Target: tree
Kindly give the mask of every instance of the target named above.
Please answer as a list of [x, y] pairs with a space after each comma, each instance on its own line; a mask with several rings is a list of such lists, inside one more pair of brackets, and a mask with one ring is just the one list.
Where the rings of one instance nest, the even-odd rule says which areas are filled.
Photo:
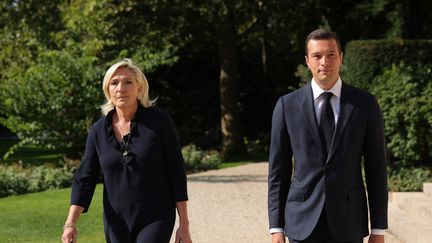
[[21, 140], [18, 144], [13, 147], [10, 152], [23, 146], [30, 144], [63, 151], [67, 158], [75, 159], [79, 158], [84, 150], [84, 146], [89, 127], [100, 115], [98, 104], [102, 103], [99, 80], [102, 80], [102, 70], [94, 65], [96, 58], [86, 57], [74, 57], [65, 51], [49, 51], [39, 56], [36, 63], [26, 70], [17, 66], [10, 70], [6, 79], [1, 85], [2, 109], [7, 116], [6, 118], [0, 118], [0, 122], [16, 133]]
[[220, 95], [221, 128], [223, 145], [222, 148], [222, 156], [227, 157], [244, 152], [243, 138], [243, 134], [238, 105], [238, 99], [236, 89], [236, 84], [239, 77], [238, 51], [237, 47], [235, 26], [233, 24], [232, 13], [230, 8], [225, 4], [223, 12], [216, 17], [214, 28], [215, 26], [215, 31], [214, 36], [219, 56], [220, 64], [219, 89]]
[[[75, 31], [67, 25], [64, 16], [68, 16], [68, 3], [55, 1], [48, 3], [37, 1], [13, 1], [2, 6], [5, 16], [13, 16], [12, 21], [3, 25], [0, 31], [5, 34], [0, 40], [5, 48], [0, 51], [1, 60], [6, 68], [2, 71], [0, 80], [1, 93], [2, 113], [4, 117], [0, 118], [0, 122], [19, 136], [20, 142], [11, 148], [6, 156], [23, 146], [29, 144], [47, 148], [57, 149], [64, 153], [66, 157], [74, 159], [79, 158], [82, 152], [89, 126], [99, 115], [98, 106], [101, 102], [100, 82], [102, 73], [97, 62], [95, 47], [95, 38], [90, 37], [85, 40], [93, 41], [90, 45], [78, 43], [84, 38], [78, 38]], [[97, 26], [89, 20], [88, 25]], [[90, 0], [89, 4], [95, 3]]]
[[[89, 127], [100, 115], [98, 107], [102, 102], [101, 82], [106, 66], [118, 60], [120, 55], [126, 51], [116, 38], [115, 33], [123, 33], [121, 27], [115, 25], [124, 13], [131, 9], [128, 2], [116, 7], [113, 1], [86, 1], [77, 0], [51, 3], [47, 7], [38, 1], [14, 2], [2, 6], [5, 13], [2, 17], [13, 15], [20, 16], [18, 23], [4, 24], [0, 32], [8, 34], [0, 40], [6, 46], [0, 53], [2, 60], [7, 68], [1, 75], [2, 115], [6, 116], [0, 118], [0, 122], [17, 134], [20, 139], [19, 143], [10, 149], [8, 155], [23, 145], [30, 144], [62, 151], [67, 158], [80, 159]], [[151, 68], [167, 62], [163, 55], [164, 50], [159, 51], [158, 46], [147, 46], [147, 55], [154, 50], [151, 58], [138, 58], [140, 53], [134, 53], [139, 61], [145, 59], [144, 66]], [[120, 47], [114, 55], [110, 50], [114, 47]], [[145, 39], [139, 44], [146, 44]], [[156, 40], [152, 43], [160, 43]], [[18, 37], [19, 41], [14, 40]]]

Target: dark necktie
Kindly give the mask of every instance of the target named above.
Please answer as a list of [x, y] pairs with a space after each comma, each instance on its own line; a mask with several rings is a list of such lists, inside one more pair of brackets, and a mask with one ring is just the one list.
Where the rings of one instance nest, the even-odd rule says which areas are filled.
[[330, 100], [333, 95], [333, 93], [329, 92], [325, 92], [321, 94], [324, 99], [324, 102], [321, 109], [320, 120], [320, 129], [321, 137], [325, 150], [328, 153], [325, 155], [328, 155], [332, 140], [335, 128], [335, 122], [334, 115], [330, 102]]

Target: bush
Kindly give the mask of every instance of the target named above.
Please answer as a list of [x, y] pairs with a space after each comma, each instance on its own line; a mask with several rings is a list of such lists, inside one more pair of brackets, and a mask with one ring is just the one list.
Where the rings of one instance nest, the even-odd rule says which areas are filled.
[[430, 58], [432, 55], [432, 40], [402, 40], [360, 40], [352, 41], [347, 44], [345, 49], [344, 62], [341, 72], [342, 79], [360, 88], [368, 90], [375, 80], [375, 77], [381, 75], [384, 69], [389, 68], [394, 64], [398, 64], [402, 60], [408, 65], [414, 68], [420, 68], [425, 64], [430, 63]]
[[76, 167], [69, 167], [65, 166], [61, 168], [52, 168], [45, 165], [44, 166], [40, 166], [24, 168], [19, 166], [15, 166], [0, 166], [0, 198], [12, 195], [16, 195], [47, 190], [50, 189], [57, 189], [71, 186], [72, 181]]
[[388, 187], [390, 191], [421, 191], [423, 186], [423, 182], [432, 182], [432, 168], [422, 167], [406, 167], [408, 168], [392, 169], [391, 168], [387, 171], [389, 172]]
[[45, 166], [38, 166], [31, 170], [31, 174], [29, 178], [29, 191], [35, 192], [40, 191], [45, 191], [43, 190], [62, 188], [70, 186], [74, 175], [74, 169], [69, 169], [65, 167], [61, 168], [52, 168]]
[[301, 87], [305, 85], [310, 82], [311, 82], [312, 76], [312, 75], [308, 67], [304, 64], [299, 64], [295, 73], [295, 76], [299, 78], [300, 79], [299, 86]]
[[388, 154], [389, 164], [394, 167], [407, 166], [428, 166], [432, 167], [432, 127], [432, 66], [415, 67], [407, 66], [403, 62], [384, 70], [383, 74], [378, 76], [374, 79], [374, 83], [371, 87], [371, 92], [376, 95], [382, 108], [385, 124], [385, 133], [388, 150]]
[[253, 139], [251, 138], [244, 137], [244, 143], [246, 147], [246, 150], [249, 155], [256, 156], [263, 156], [267, 157], [269, 152], [270, 138], [270, 133], [260, 135], [258, 138]]
[[14, 151], [24, 145], [29, 144], [40, 147], [62, 151], [69, 158], [80, 158], [80, 152], [84, 150], [85, 140], [90, 126], [100, 115], [98, 105], [102, 103], [102, 94], [100, 87], [103, 72], [95, 63], [97, 59], [92, 57], [78, 57], [65, 51], [48, 51], [40, 54], [36, 63], [30, 67], [16, 65], [6, 69], [4, 73], [5, 77], [0, 84], [0, 104], [2, 108], [1, 114], [5, 117], [0, 117], [0, 123], [18, 135], [20, 143], [11, 147], [6, 157]]
[[432, 166], [432, 112], [432, 99], [430, 95], [432, 91], [432, 65], [430, 65], [430, 56], [432, 56], [432, 40], [360, 40], [349, 42], [346, 47], [345, 58], [341, 76], [344, 80], [358, 87], [366, 89], [375, 94], [382, 108], [385, 124], [385, 133], [387, 144], [389, 165], [395, 168], [406, 166]]
[[185, 161], [186, 172], [195, 172], [208, 170], [217, 168], [221, 162], [221, 156], [217, 151], [213, 150], [204, 151], [192, 144], [183, 147], [182, 150], [183, 157]]
[[[64, 166], [59, 168], [51, 167], [48, 165], [23, 167], [15, 165], [0, 165], [0, 198], [12, 195], [16, 195], [47, 190], [50, 189], [57, 189], [71, 186], [72, 181], [76, 170], [79, 165], [75, 162], [70, 161], [65, 163]], [[213, 169], [217, 169], [221, 161], [221, 156], [217, 151], [213, 150], [205, 151], [192, 144], [182, 147], [182, 153], [185, 161], [185, 165], [187, 172], [195, 172]]]
[[29, 181], [27, 176], [25, 172], [20, 171], [20, 169], [14, 166], [0, 166], [0, 198], [5, 197], [11, 195], [15, 195], [24, 194], [29, 192]]

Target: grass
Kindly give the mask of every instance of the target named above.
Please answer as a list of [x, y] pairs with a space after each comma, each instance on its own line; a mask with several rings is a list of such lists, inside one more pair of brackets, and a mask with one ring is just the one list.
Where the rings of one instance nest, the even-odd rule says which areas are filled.
[[[0, 242], [60, 242], [60, 238], [62, 233], [62, 227], [66, 219], [68, 212], [70, 196], [70, 188], [66, 189], [54, 190], [17, 196], [13, 196], [1, 199], [0, 200]], [[92, 203], [88, 213], [82, 215], [78, 223], [78, 230], [79, 234], [78, 239], [79, 242], [104, 242], [103, 224], [102, 217], [102, 186], [98, 185], [95, 192]]]
[[219, 164], [218, 169], [228, 168], [242, 165], [252, 162], [250, 161], [237, 161], [233, 162], [221, 162], [223, 163]]
[[62, 154], [57, 151], [41, 148], [34, 146], [29, 145], [19, 149], [6, 160], [3, 159], [4, 154], [8, 151], [9, 148], [18, 142], [18, 140], [8, 139], [0, 139], [0, 164], [4, 163], [9, 164], [15, 162], [21, 161], [22, 164], [41, 165], [47, 163], [56, 163], [62, 158]]
[[267, 155], [253, 155], [255, 156], [247, 155], [243, 155], [245, 156], [241, 156], [229, 158], [223, 161], [222, 162], [218, 167], [218, 169], [220, 169], [238, 166], [243, 165], [249, 163], [265, 161], [267, 161]]

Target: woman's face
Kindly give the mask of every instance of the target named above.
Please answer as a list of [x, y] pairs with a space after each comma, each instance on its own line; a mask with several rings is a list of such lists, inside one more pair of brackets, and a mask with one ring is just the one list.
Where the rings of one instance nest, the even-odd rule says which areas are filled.
[[109, 92], [111, 100], [115, 107], [123, 109], [132, 106], [136, 104], [138, 95], [140, 91], [140, 87], [135, 79], [133, 74], [129, 69], [125, 68], [118, 68], [113, 74], [109, 83]]

